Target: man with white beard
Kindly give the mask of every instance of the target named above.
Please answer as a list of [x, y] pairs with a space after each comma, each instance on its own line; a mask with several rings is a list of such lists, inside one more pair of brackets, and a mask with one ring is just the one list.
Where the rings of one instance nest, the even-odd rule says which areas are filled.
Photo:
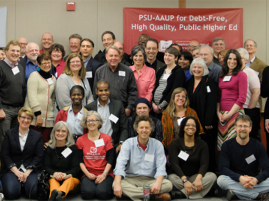
[[39, 47], [36, 43], [30, 42], [26, 47], [26, 55], [27, 57], [25, 69], [25, 83], [27, 83], [27, 81], [31, 73], [37, 70], [38, 67], [37, 62], [37, 58], [39, 54]]

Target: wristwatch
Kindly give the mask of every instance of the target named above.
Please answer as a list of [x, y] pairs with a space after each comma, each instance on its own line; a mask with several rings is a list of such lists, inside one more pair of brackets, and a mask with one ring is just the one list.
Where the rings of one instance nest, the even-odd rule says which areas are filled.
[[183, 178], [183, 184], [187, 182], [188, 181], [186, 177], [184, 180]]

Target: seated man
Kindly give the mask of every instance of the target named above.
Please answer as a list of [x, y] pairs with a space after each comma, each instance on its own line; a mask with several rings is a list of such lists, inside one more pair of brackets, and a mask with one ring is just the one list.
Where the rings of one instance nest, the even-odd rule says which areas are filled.
[[162, 143], [155, 139], [149, 137], [151, 133], [154, 128], [154, 123], [149, 117], [145, 116], [139, 116], [135, 121], [134, 128], [138, 134], [138, 137], [129, 138], [124, 142], [122, 146], [121, 151], [117, 159], [116, 167], [114, 171], [115, 178], [113, 183], [114, 193], [117, 197], [122, 197], [122, 195], [126, 196], [133, 200], [138, 200], [143, 198], [143, 186], [150, 186], [151, 192], [153, 199], [171, 200], [170, 194], [166, 193], [172, 190], [172, 184], [169, 180], [165, 179], [167, 175], [165, 168], [166, 160]]
[[162, 142], [163, 138], [163, 131], [162, 122], [158, 119], [149, 115], [149, 113], [151, 109], [151, 105], [149, 101], [145, 98], [140, 97], [142, 98], [137, 99], [134, 105], [135, 110], [135, 114], [133, 116], [129, 117], [128, 118], [128, 137], [132, 137], [137, 136], [137, 134], [133, 127], [135, 120], [137, 117], [138, 116], [145, 116], [149, 117], [153, 120], [155, 127], [155, 129], [153, 129], [150, 135], [150, 137], [154, 138]]
[[248, 136], [252, 128], [252, 121], [248, 115], [238, 115], [235, 122], [235, 127], [237, 134], [236, 138], [231, 139], [225, 142], [222, 146], [219, 163], [220, 172], [221, 176], [216, 180], [221, 189], [227, 190], [227, 199], [229, 200], [233, 199], [235, 195], [241, 200], [249, 200], [256, 199], [263, 200], [269, 198], [269, 194], [264, 194], [269, 192], [269, 177], [269, 160], [263, 144], [258, 141]]

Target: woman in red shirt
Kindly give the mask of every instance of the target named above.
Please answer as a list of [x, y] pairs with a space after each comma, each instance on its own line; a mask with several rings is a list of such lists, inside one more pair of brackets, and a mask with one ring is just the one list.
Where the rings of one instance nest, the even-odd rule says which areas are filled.
[[112, 184], [114, 180], [114, 176], [111, 168], [114, 160], [114, 155], [113, 146], [111, 143], [112, 138], [108, 135], [99, 132], [98, 129], [100, 129], [103, 123], [103, 121], [98, 113], [94, 111], [90, 111], [86, 113], [81, 121], [81, 124], [83, 127], [88, 129], [88, 133], [84, 135], [77, 139], [76, 145], [79, 150], [80, 154], [80, 168], [84, 174], [81, 181], [81, 194], [82, 198], [87, 200], [95, 198], [100, 199], [106, 200], [112, 198], [113, 195]]

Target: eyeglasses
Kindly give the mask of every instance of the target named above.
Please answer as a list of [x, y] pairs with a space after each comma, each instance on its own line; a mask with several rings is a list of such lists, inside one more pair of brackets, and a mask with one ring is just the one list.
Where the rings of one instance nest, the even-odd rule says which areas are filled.
[[242, 128], [246, 129], [250, 127], [251, 126], [243, 125], [245, 126], [241, 125], [236, 125], [237, 127], [241, 129]]
[[31, 121], [32, 119], [33, 118], [22, 116], [18, 116], [24, 120], [26, 120]]
[[185, 100], [186, 96], [184, 95], [175, 95], [176, 98], [184, 98]]
[[47, 62], [49, 63], [40, 63], [45, 66], [46, 65], [51, 65], [51, 62]]
[[52, 41], [52, 39], [42, 38], [42, 41]]
[[193, 124], [187, 124], [184, 126], [188, 127], [192, 127], [195, 128], [197, 126]]
[[55, 131], [57, 132], [66, 133], [67, 131], [66, 130], [62, 130], [58, 129], [58, 130]]
[[80, 61], [70, 61], [71, 64], [73, 64], [77, 63], [78, 64], [82, 62]]
[[93, 120], [90, 119], [85, 121], [87, 121], [87, 123], [93, 122], [91, 123], [95, 123], [99, 121], [98, 119], [91, 119]]

